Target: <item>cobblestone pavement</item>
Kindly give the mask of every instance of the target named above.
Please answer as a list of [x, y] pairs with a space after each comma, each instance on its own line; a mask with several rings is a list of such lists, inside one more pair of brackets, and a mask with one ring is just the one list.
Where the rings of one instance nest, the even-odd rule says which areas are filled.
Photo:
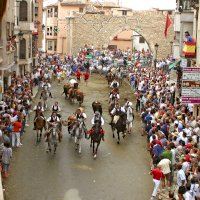
[[[146, 138], [141, 136], [141, 129], [140, 118], [136, 115], [133, 134], [128, 136], [118, 145], [116, 141], [112, 138], [111, 130], [108, 124], [110, 120], [107, 110], [108, 106], [108, 95], [109, 91], [105, 79], [98, 75], [93, 75], [87, 87], [82, 81], [81, 88], [85, 95], [84, 107], [88, 117], [87, 124], [87, 128], [91, 127], [90, 121], [93, 115], [91, 105], [94, 100], [100, 100], [103, 105], [104, 113], [103, 113], [106, 123], [104, 128], [106, 132], [105, 141], [100, 144], [98, 156], [96, 160], [93, 159], [89, 141], [84, 140], [82, 147], [82, 154], [78, 155], [74, 150], [74, 144], [67, 132], [67, 127], [64, 127], [63, 132], [64, 134], [63, 141], [59, 144], [56, 155], [50, 155], [45, 152], [45, 144], [44, 140], [38, 145], [35, 144], [36, 135], [33, 130], [33, 124], [26, 128], [26, 132], [22, 139], [23, 145], [19, 150], [14, 150], [14, 154], [11, 166], [10, 176], [4, 183], [6, 193], [6, 200], [149, 200], [152, 192], [152, 178], [149, 174], [150, 166], [149, 168], [150, 159], [149, 154], [146, 150]], [[62, 108], [62, 116], [65, 120], [69, 115], [75, 111], [78, 106], [78, 103], [71, 104], [61, 96], [62, 90], [62, 85], [58, 85], [55, 82], [52, 87], [53, 99], [49, 99], [48, 106], [52, 105], [54, 101], [58, 101]], [[121, 98], [128, 96], [133, 100], [134, 98], [129, 86], [126, 83], [120, 90]], [[46, 118], [50, 115], [50, 111], [45, 111]], [[38, 94], [35, 99], [35, 103], [39, 102]], [[31, 123], [33, 120], [33, 112], [31, 118]]]

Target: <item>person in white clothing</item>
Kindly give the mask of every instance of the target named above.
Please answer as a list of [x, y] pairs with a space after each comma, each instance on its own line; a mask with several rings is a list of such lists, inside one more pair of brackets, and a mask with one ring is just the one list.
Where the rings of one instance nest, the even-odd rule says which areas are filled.
[[131, 133], [133, 124], [134, 116], [132, 105], [134, 105], [130, 102], [129, 101], [125, 109], [126, 110], [127, 118], [127, 130], [129, 134]]

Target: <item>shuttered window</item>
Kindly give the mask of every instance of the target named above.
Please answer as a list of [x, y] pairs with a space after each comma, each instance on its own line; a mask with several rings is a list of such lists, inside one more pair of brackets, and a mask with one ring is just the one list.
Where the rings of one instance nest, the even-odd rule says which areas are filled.
[[23, 38], [24, 39], [20, 40], [20, 53], [19, 58], [22, 59], [26, 59], [26, 40]]
[[27, 21], [28, 19], [28, 6], [26, 1], [22, 1], [20, 2], [19, 11], [19, 21]]

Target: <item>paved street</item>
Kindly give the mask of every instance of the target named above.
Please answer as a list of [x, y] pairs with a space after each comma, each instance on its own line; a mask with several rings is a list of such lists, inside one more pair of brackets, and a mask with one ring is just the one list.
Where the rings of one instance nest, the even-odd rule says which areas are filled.
[[[4, 183], [6, 191], [6, 200], [147, 200], [150, 198], [152, 189], [152, 179], [149, 174], [149, 163], [150, 159], [149, 154], [146, 150], [146, 138], [141, 136], [140, 118], [137, 115], [134, 124], [134, 134], [128, 136], [118, 145], [112, 137], [111, 130], [108, 124], [110, 120], [107, 110], [108, 104], [108, 94], [109, 90], [106, 82], [104, 78], [97, 75], [93, 75], [89, 83], [87, 89], [82, 81], [81, 88], [85, 94], [85, 98], [84, 105], [87, 116], [88, 116], [87, 127], [91, 127], [90, 121], [93, 115], [91, 104], [95, 99], [99, 100], [103, 103], [104, 115], [106, 122], [105, 128], [106, 132], [105, 142], [101, 143], [99, 150], [98, 158], [94, 161], [88, 140], [84, 140], [82, 147], [82, 155], [78, 155], [74, 150], [74, 143], [71, 141], [67, 132], [67, 127], [64, 127], [64, 135], [62, 143], [59, 146], [56, 155], [50, 155], [45, 152], [45, 146], [44, 139], [37, 147], [35, 144], [36, 135], [33, 130], [33, 124], [29, 127], [27, 127], [26, 132], [23, 138], [23, 148], [14, 151], [10, 174], [10, 176]], [[52, 105], [54, 101], [58, 101], [62, 109], [62, 113], [63, 119], [66, 119], [70, 113], [74, 112], [79, 104], [71, 104], [61, 96], [63, 85], [58, 85], [54, 83], [52, 87], [53, 99], [49, 100], [48, 105]], [[130, 88], [126, 85], [119, 90], [122, 97], [130, 96]], [[46, 117], [50, 116], [50, 110], [44, 113]], [[31, 123], [33, 120], [33, 113], [31, 117]], [[39, 100], [37, 96], [35, 103]]]

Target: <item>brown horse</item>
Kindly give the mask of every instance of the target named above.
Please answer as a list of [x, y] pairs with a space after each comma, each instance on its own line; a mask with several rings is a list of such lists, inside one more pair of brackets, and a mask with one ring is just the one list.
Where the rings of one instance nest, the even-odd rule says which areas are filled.
[[84, 100], [84, 96], [83, 92], [82, 92], [78, 90], [76, 92], [76, 98], [79, 103], [79, 106], [81, 106]]
[[95, 114], [96, 111], [100, 111], [99, 112], [102, 116], [102, 105], [99, 101], [95, 101], [92, 103], [92, 107]]
[[37, 135], [37, 140], [36, 141], [37, 143], [41, 141], [42, 133], [44, 128], [46, 131], [46, 121], [44, 117], [42, 116], [38, 116], [37, 118], [36, 116], [35, 123], [35, 127]]
[[70, 101], [70, 102], [74, 102], [74, 100], [76, 97], [76, 89], [72, 88], [70, 88], [68, 92], [68, 97]]
[[64, 85], [63, 88], [63, 93], [61, 94], [65, 94], [65, 99], [67, 99], [69, 94], [69, 92], [68, 94], [70, 87], [71, 89], [71, 85], [68, 83]]

